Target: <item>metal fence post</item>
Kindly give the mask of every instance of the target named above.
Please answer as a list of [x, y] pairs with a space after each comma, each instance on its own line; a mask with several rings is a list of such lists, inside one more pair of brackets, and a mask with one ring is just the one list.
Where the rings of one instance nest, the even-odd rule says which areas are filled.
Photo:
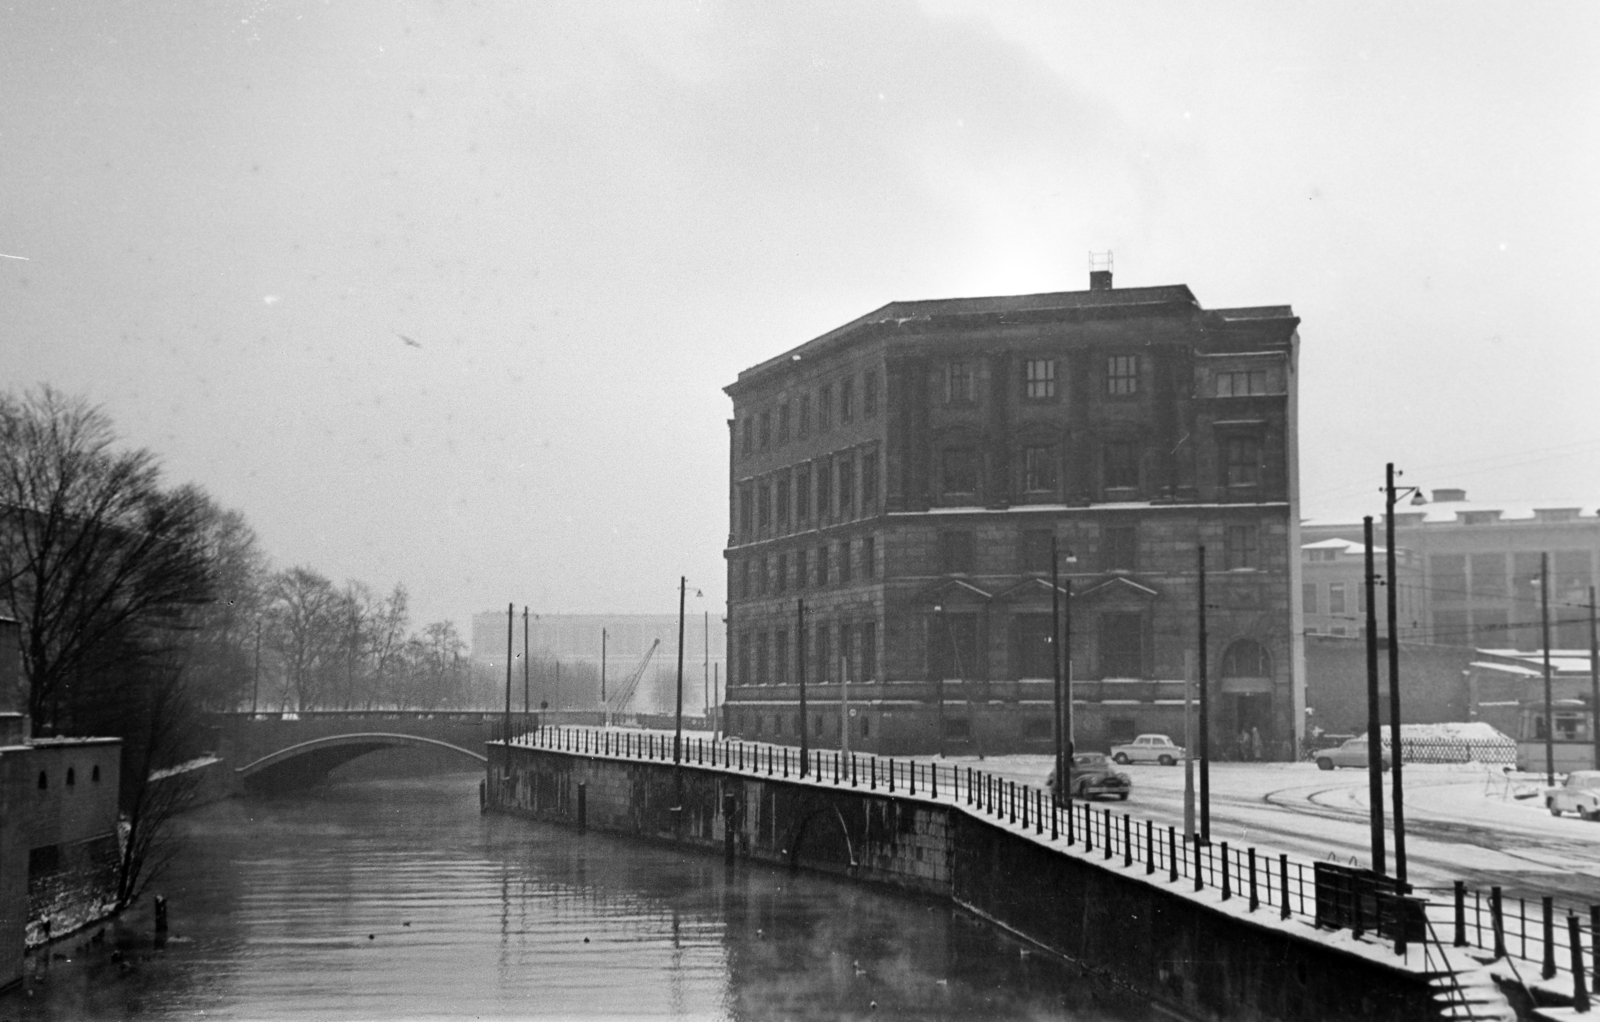
[[1289, 918], [1291, 911], [1288, 884], [1288, 858], [1287, 853], [1279, 853], [1281, 900], [1280, 917], [1284, 919]]
[[1124, 846], [1124, 868], [1130, 868], [1133, 863], [1133, 852], [1131, 828], [1131, 816], [1127, 813], [1123, 813], [1123, 829], [1122, 838]]
[[1197, 893], [1202, 890], [1204, 885], [1202, 859], [1202, 845], [1199, 835], [1195, 834], [1193, 843], [1194, 851], [1194, 889]]
[[1249, 910], [1253, 912], [1259, 907], [1259, 900], [1257, 886], [1256, 853], [1255, 847], [1249, 847], [1248, 852], [1248, 878], [1249, 900]]
[[1179, 878], [1179, 863], [1177, 853], [1176, 831], [1174, 825], [1168, 825], [1168, 845], [1167, 854], [1169, 869], [1169, 883], [1176, 883]]
[[1224, 840], [1220, 845], [1222, 863], [1221, 882], [1221, 896], [1224, 901], [1231, 899], [1230, 864], [1229, 845]]
[[1588, 992], [1585, 980], [1579, 921], [1575, 913], [1569, 912], [1567, 918], [1574, 987], [1573, 1001], [1576, 1012], [1587, 1013], [1590, 1009]]
[[1542, 909], [1543, 959], [1541, 976], [1545, 979], [1553, 978], [1556, 973], [1554, 942], [1553, 897], [1544, 895], [1541, 899]]
[[1156, 858], [1153, 839], [1154, 835], [1152, 819], [1146, 818], [1145, 823], [1145, 839], [1146, 875], [1152, 875], [1156, 867]]
[[1103, 819], [1104, 823], [1103, 837], [1104, 859], [1109, 861], [1113, 854], [1113, 844], [1115, 825], [1112, 812], [1109, 808], [1104, 811]]
[[1454, 885], [1454, 946], [1459, 947], [1466, 946], [1465, 897], [1465, 885], [1463, 880], [1455, 880]]
[[1493, 937], [1493, 953], [1496, 960], [1507, 956], [1505, 937], [1502, 888], [1494, 885], [1491, 889], [1490, 908]]

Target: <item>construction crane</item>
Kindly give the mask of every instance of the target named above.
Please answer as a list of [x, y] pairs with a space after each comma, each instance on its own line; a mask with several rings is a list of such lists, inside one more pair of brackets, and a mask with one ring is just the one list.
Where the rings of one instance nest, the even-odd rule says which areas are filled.
[[612, 714], [620, 714], [632, 698], [643, 675], [660, 643], [660, 639], [656, 638], [635, 669], [612, 693], [605, 703], [605, 725], [609, 727]]

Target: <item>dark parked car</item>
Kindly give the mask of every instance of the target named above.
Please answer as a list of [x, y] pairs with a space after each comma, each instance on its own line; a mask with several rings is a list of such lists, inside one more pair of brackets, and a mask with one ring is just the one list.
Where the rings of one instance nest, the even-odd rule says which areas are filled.
[[[1102, 753], [1080, 753], [1073, 756], [1070, 772], [1070, 793], [1073, 798], [1090, 799], [1103, 796], [1126, 801], [1131, 789], [1131, 780], [1128, 775], [1115, 770], [1109, 757]], [[1052, 771], [1047, 781], [1047, 787], [1053, 794], [1057, 781], [1056, 772]]]

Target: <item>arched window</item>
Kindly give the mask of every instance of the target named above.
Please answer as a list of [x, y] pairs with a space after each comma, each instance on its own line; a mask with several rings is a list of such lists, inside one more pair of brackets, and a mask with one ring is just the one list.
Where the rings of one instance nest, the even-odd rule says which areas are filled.
[[1265, 649], [1260, 643], [1250, 639], [1239, 639], [1228, 646], [1223, 655], [1221, 673], [1224, 678], [1251, 678], [1272, 677], [1270, 659]]

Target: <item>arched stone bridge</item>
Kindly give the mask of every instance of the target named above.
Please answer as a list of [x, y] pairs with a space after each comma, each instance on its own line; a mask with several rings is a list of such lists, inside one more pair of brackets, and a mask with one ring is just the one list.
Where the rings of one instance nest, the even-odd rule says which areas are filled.
[[[209, 715], [205, 723], [214, 732], [216, 753], [228, 761], [241, 785], [250, 789], [275, 790], [306, 786], [324, 778], [333, 768], [368, 753], [387, 748], [443, 749], [457, 756], [465, 768], [485, 763], [484, 744], [499, 736], [504, 727], [504, 714], [485, 711], [311, 711], [299, 713], [230, 713]], [[513, 732], [523, 730], [526, 723], [520, 714], [513, 714]]]

